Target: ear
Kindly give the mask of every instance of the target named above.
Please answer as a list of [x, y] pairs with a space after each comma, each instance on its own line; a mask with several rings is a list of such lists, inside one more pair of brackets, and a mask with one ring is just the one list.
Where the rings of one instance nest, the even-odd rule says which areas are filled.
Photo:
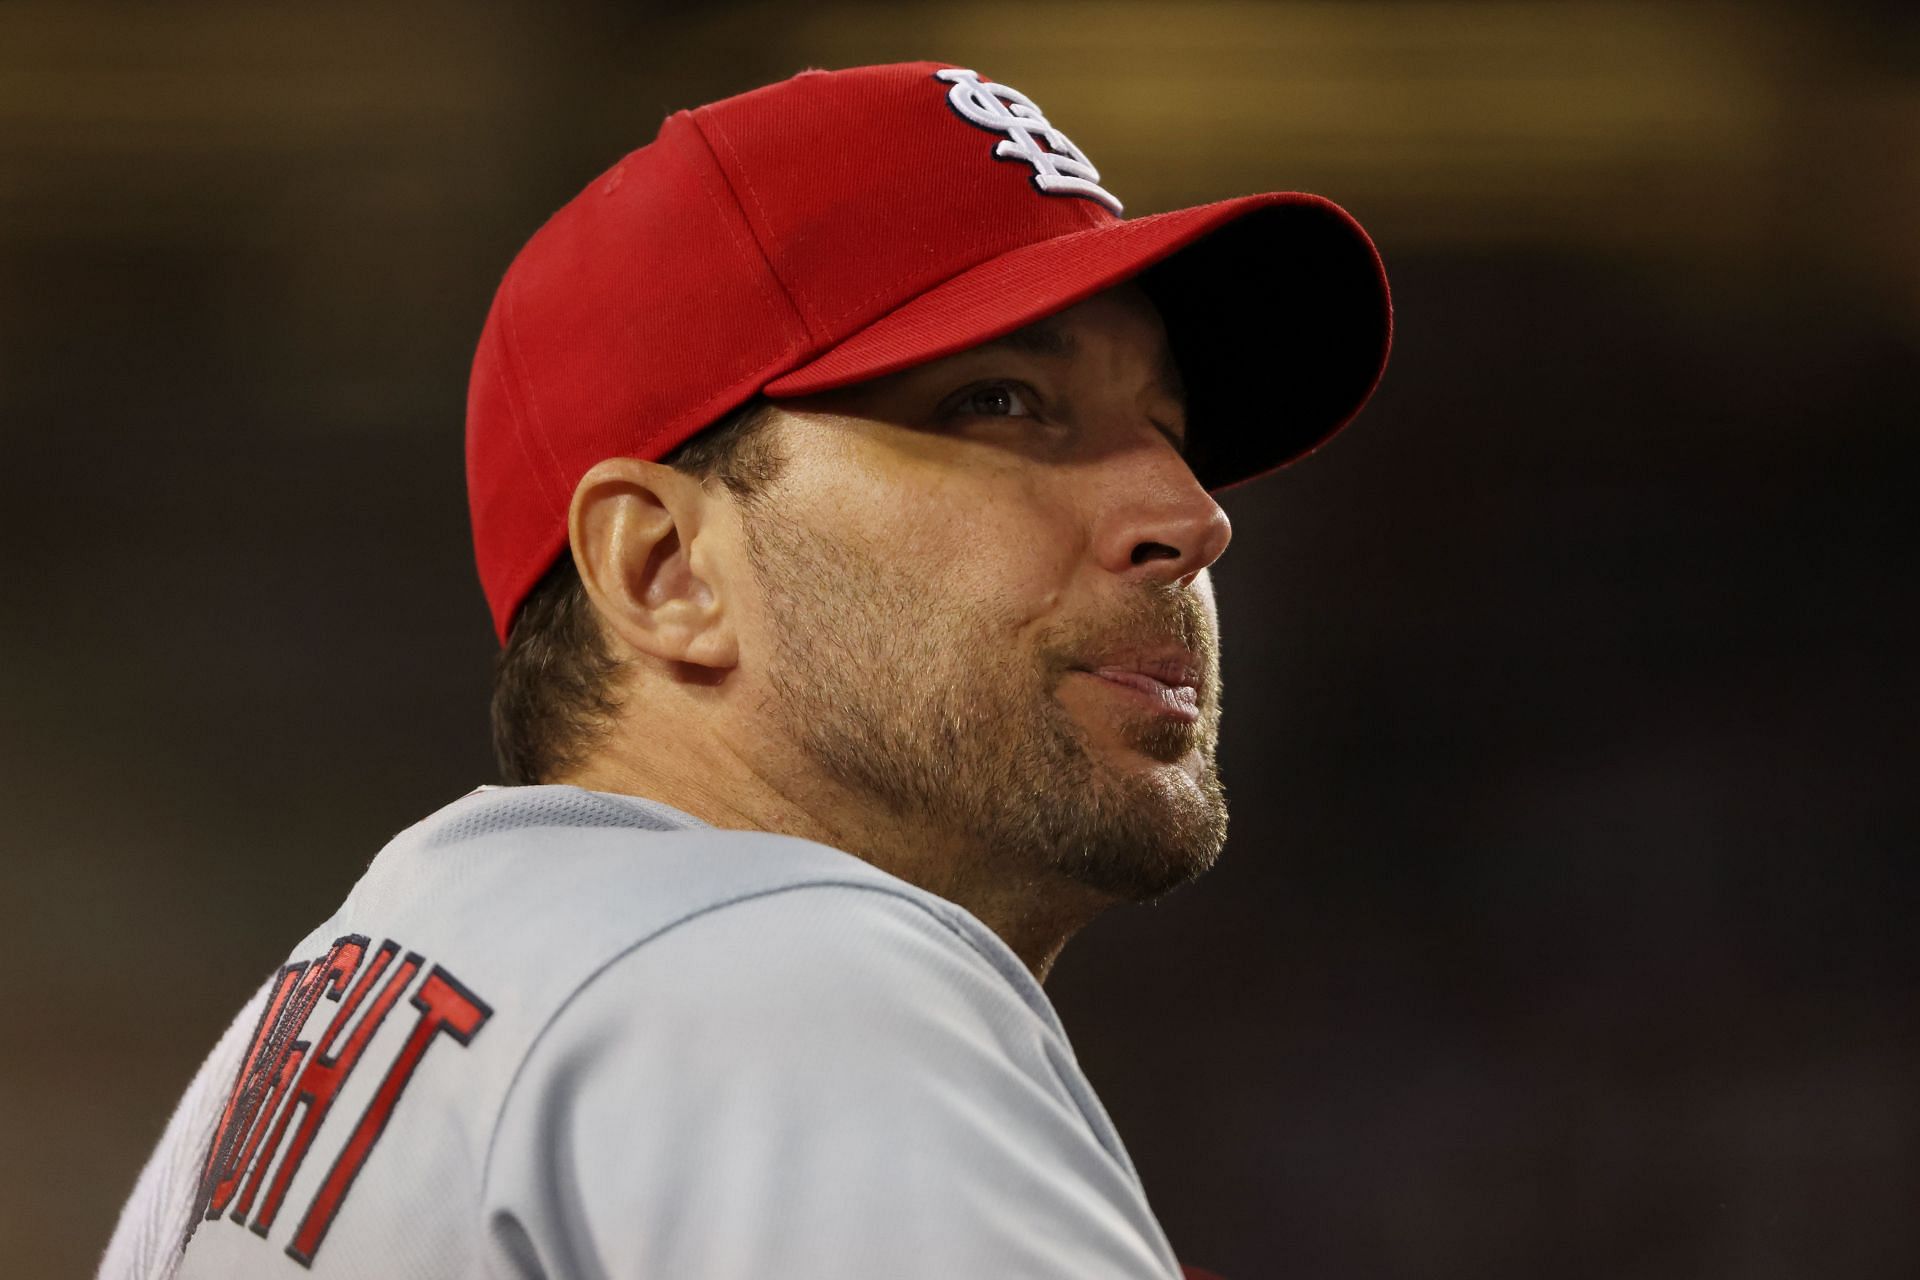
[[718, 545], [725, 532], [711, 518], [718, 500], [694, 479], [661, 464], [634, 458], [609, 458], [594, 466], [576, 486], [569, 513], [570, 546], [585, 590], [604, 625], [630, 648], [666, 662], [691, 664], [718, 673], [738, 664], [738, 643], [728, 611]]

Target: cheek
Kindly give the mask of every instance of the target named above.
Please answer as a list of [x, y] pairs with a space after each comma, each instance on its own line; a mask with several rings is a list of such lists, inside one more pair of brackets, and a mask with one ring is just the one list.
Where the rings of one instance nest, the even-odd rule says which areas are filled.
[[950, 458], [888, 459], [884, 467], [852, 450], [810, 494], [808, 518], [871, 562], [935, 616], [963, 617], [988, 635], [1009, 625], [1021, 626], [1052, 613], [1087, 552], [1088, 542], [1072, 507], [1037, 481], [1030, 467], [984, 465], [961, 469]]
[[925, 576], [950, 598], [1018, 627], [1054, 612], [1085, 553], [1085, 540], [1076, 534], [1066, 514], [1034, 502], [1015, 482], [999, 489], [976, 487], [946, 495], [946, 500], [916, 505], [900, 513], [899, 541]]
[[843, 527], [881, 564], [887, 564], [933, 601], [1021, 625], [1056, 607], [1088, 546], [1065, 508], [1047, 503], [1021, 475], [1009, 473], [998, 476], [927, 476], [919, 486], [892, 486], [884, 496], [850, 502]]

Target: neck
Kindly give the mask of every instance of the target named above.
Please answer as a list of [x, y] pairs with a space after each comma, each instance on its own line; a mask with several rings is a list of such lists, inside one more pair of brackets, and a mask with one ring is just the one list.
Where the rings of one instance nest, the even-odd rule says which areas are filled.
[[672, 763], [631, 759], [610, 750], [548, 781], [651, 799], [681, 810], [717, 828], [771, 832], [803, 838], [840, 849], [968, 911], [1000, 937], [1042, 984], [1068, 940], [1112, 903], [1112, 899], [1049, 871], [1007, 866], [1001, 851], [979, 849], [954, 832], [927, 830], [890, 814], [876, 813], [870, 802], [816, 776], [775, 774], [724, 751], [686, 751]]

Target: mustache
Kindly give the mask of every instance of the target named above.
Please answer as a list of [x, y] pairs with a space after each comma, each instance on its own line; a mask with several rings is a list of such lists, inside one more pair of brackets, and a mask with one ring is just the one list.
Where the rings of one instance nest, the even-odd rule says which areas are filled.
[[1148, 589], [1115, 603], [1111, 612], [1097, 624], [1088, 624], [1050, 646], [1060, 660], [1062, 671], [1084, 665], [1096, 655], [1134, 648], [1161, 648], [1177, 646], [1192, 654], [1208, 685], [1207, 694], [1217, 683], [1219, 642], [1211, 611], [1197, 593], [1174, 584]]

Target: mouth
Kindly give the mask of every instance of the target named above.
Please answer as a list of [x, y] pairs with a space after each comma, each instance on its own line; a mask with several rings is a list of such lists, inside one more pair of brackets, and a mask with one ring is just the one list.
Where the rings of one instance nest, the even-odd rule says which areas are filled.
[[1191, 723], [1199, 720], [1198, 691], [1195, 684], [1184, 681], [1175, 683], [1136, 669], [1113, 667], [1103, 667], [1094, 669], [1078, 669], [1077, 673], [1089, 676], [1119, 696], [1172, 718]]

